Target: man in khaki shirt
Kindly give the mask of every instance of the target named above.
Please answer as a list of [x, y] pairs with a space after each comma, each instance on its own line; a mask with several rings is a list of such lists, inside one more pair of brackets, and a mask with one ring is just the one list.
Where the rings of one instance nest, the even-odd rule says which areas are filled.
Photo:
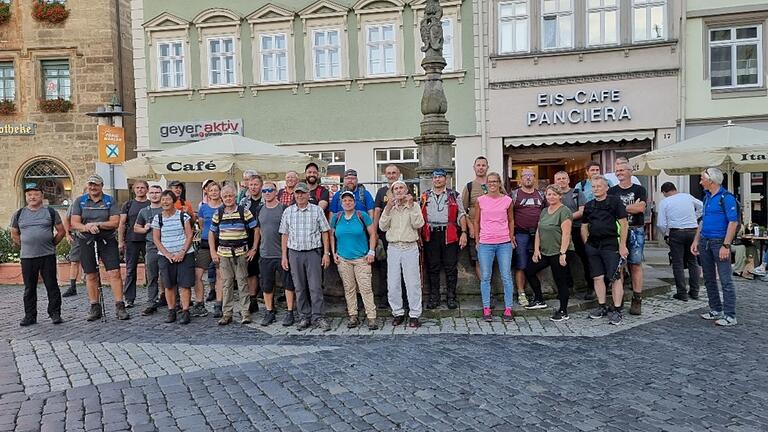
[[415, 205], [413, 198], [408, 192], [406, 184], [399, 180], [392, 184], [393, 199], [388, 200], [380, 219], [379, 224], [380, 229], [385, 232], [388, 240], [387, 254], [388, 272], [388, 299], [393, 315], [393, 326], [400, 326], [405, 320], [400, 284], [401, 276], [405, 281], [409, 307], [409, 327], [416, 327], [420, 325], [419, 320], [422, 310], [421, 281], [419, 265], [418, 230], [425, 224], [419, 206]]

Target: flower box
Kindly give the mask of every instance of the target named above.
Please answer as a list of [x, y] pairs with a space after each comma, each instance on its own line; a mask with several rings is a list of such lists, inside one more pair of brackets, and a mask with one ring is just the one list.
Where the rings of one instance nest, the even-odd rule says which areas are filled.
[[15, 113], [16, 111], [15, 103], [12, 101], [3, 100], [5, 101], [0, 101], [0, 115], [11, 115]]
[[48, 22], [54, 24], [60, 23], [66, 20], [69, 16], [69, 12], [63, 3], [55, 2], [48, 2], [44, 0], [37, 0], [34, 5], [32, 14], [35, 19], [42, 22]]
[[11, 16], [10, 5], [9, 3], [0, 3], [0, 25], [1, 25], [9, 21]]
[[40, 110], [45, 113], [65, 113], [69, 111], [74, 105], [69, 101], [61, 98], [49, 100], [41, 100], [39, 106]]

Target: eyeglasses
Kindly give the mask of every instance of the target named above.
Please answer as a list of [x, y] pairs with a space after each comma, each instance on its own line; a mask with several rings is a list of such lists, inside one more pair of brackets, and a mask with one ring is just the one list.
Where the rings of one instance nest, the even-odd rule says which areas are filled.
[[275, 192], [276, 189], [274, 188], [263, 188], [262, 191], [264, 193], [268, 193]]

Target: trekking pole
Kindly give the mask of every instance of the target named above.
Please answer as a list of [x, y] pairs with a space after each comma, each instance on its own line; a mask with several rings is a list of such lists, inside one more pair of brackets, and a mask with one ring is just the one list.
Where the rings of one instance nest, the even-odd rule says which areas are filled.
[[98, 239], [94, 239], [94, 247], [95, 257], [97, 268], [97, 279], [98, 297], [102, 312], [101, 319], [102, 322], [107, 322], [106, 311], [102, 286], [100, 275], [100, 262], [98, 250]]

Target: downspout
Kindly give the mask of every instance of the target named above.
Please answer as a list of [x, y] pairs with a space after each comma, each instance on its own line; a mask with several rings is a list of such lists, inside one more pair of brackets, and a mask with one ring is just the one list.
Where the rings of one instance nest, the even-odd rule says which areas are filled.
[[[687, 0], [681, 0], [681, 4], [680, 35], [678, 39], [680, 55], [679, 90], [679, 108], [680, 130], [678, 142], [682, 141], [686, 139], [686, 106], [687, 102], [686, 65], [686, 59], [687, 17]], [[682, 184], [680, 190], [690, 192], [690, 176], [680, 176], [677, 181]]]
[[124, 92], [124, 85], [123, 81], [124, 77], [123, 66], [122, 37], [122, 29], [120, 0], [115, 0], [116, 7], [117, 39], [117, 59], [118, 75], [117, 90], [120, 97], [121, 106], [126, 107], [126, 102]]
[[484, 5], [484, 0], [478, 0], [479, 38], [480, 78], [480, 117], [481, 155], [488, 156], [487, 120], [487, 96], [486, 73], [486, 47], [485, 32], [486, 28], [485, 24]]

